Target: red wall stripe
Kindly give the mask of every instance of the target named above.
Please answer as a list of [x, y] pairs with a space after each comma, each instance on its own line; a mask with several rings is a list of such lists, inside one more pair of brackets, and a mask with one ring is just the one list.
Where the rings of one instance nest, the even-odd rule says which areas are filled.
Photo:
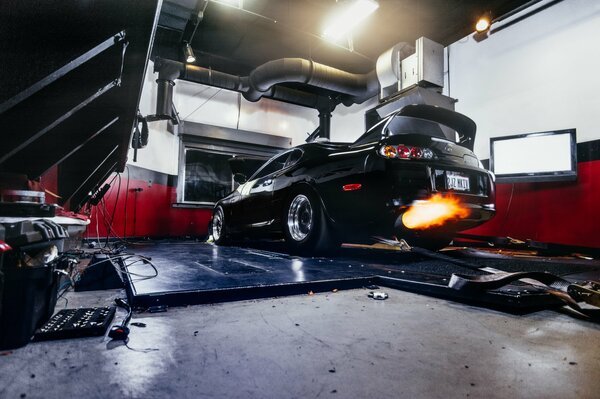
[[508, 236], [523, 240], [530, 239], [542, 242], [600, 248], [600, 160], [598, 161], [582, 162], [578, 164], [578, 180], [573, 182], [547, 183], [521, 183], [497, 185], [497, 197], [496, 201], [497, 213], [494, 219], [479, 227], [463, 232], [470, 234], [504, 237]]
[[[127, 179], [123, 174], [120, 191], [118, 188], [118, 178], [114, 181], [110, 190], [104, 197], [108, 220], [112, 214], [116, 201], [118, 200], [112, 227], [114, 231], [110, 236], [118, 235], [120, 237], [178, 237], [187, 236], [194, 237], [203, 237], [207, 235], [208, 224], [212, 215], [212, 209], [173, 208], [172, 203], [176, 202], [176, 187], [154, 183], [150, 184], [146, 181], [130, 179], [127, 189]], [[98, 227], [98, 233], [101, 238], [107, 236], [103, 213], [104, 207], [98, 206], [93, 209], [91, 220], [87, 233], [90, 238], [96, 236], [96, 222]], [[142, 190], [136, 192], [137, 188]]]
[[[573, 182], [497, 184], [497, 213], [495, 218], [483, 225], [464, 232], [472, 234], [503, 237], [508, 236], [523, 240], [530, 239], [543, 242], [600, 248], [600, 160], [578, 163], [578, 180]], [[126, 179], [123, 175], [112, 229], [120, 236], [153, 237], [205, 236], [212, 213], [210, 209], [173, 208], [172, 203], [176, 202], [176, 187], [156, 183], [150, 184], [144, 180], [130, 180], [127, 202], [127, 218], [125, 218]], [[117, 179], [105, 197], [107, 211], [111, 215], [117, 195]], [[87, 235], [93, 238], [96, 234], [96, 211], [94, 211]], [[98, 227], [100, 237], [105, 237], [106, 233], [101, 212]], [[143, 190], [136, 193], [135, 189]]]

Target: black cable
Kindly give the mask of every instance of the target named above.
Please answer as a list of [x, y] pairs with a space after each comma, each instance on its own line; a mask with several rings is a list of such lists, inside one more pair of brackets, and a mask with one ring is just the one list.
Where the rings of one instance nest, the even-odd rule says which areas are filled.
[[115, 174], [115, 175], [110, 182], [106, 183], [109, 185], [113, 185], [112, 184], [114, 181], [118, 176], [118, 174]]
[[128, 327], [129, 322], [132, 316], [132, 308], [124, 299], [120, 298], [116, 298], [115, 302], [117, 306], [126, 309], [127, 315], [123, 321], [119, 324], [112, 326], [109, 331], [108, 336], [114, 340], [121, 340], [127, 343], [128, 337], [130, 331]]
[[99, 208], [102, 214], [103, 221], [106, 232], [106, 236], [105, 243], [103, 247], [104, 248], [109, 248], [109, 247], [110, 226], [107, 219], [107, 215], [108, 211], [106, 207], [106, 203], [104, 199], [104, 198], [100, 201], [99, 206], [101, 205], [103, 207]]
[[116, 297], [115, 302], [118, 306], [123, 308], [127, 311], [127, 315], [126, 317], [121, 324], [121, 325], [126, 326], [128, 325], [131, 319], [133, 311], [132, 312], [132, 308], [127, 302], [127, 301], [122, 298], [117, 298]]
[[[112, 225], [114, 221], [117, 206], [120, 194], [121, 186], [121, 174], [117, 173], [118, 179], [119, 177], [116, 196], [113, 208], [109, 223], [110, 223], [111, 230], [115, 231], [112, 229]], [[107, 233], [106, 242], [106, 246], [108, 246], [109, 238], [109, 233]]]
[[184, 120], [188, 118], [202, 107], [211, 100], [218, 94], [222, 91], [222, 89], [218, 89], [218, 90], [202, 103], [197, 107], [190, 113], [184, 118], [183, 118]]
[[126, 192], [125, 196], [124, 215], [124, 233], [123, 237], [125, 241], [127, 237], [127, 213], [128, 199], [129, 187], [130, 177], [130, 173], [128, 165], [125, 165], [125, 166], [127, 173]]
[[111, 248], [108, 244], [109, 243], [108, 238], [108, 236], [112, 233], [117, 240], [117, 243], [121, 243], [124, 242], [122, 238], [118, 235], [112, 226], [112, 224], [108, 222], [107, 218], [108, 212], [104, 198], [101, 202], [101, 203], [103, 207], [98, 209], [102, 212], [103, 217], [104, 225], [107, 232], [107, 236], [106, 245], [102, 248], [108, 248], [109, 252], [114, 252], [118, 249], [115, 247]]

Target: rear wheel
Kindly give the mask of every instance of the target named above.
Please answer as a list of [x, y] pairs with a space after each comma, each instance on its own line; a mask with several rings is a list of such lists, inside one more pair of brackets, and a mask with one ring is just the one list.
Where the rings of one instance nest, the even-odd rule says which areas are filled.
[[328, 223], [318, 197], [307, 190], [297, 190], [291, 195], [289, 200], [284, 208], [284, 214], [282, 218], [284, 235], [287, 243], [291, 252], [305, 255], [325, 253], [335, 250], [339, 245]]
[[228, 243], [227, 230], [225, 222], [224, 211], [222, 207], [218, 206], [215, 210], [213, 216], [211, 225], [212, 229], [212, 234], [214, 241], [217, 245], [224, 245]]

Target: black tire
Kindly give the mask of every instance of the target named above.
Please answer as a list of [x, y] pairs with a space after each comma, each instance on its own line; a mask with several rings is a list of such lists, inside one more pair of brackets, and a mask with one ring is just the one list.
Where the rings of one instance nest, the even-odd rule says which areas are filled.
[[339, 249], [340, 244], [330, 226], [326, 217], [320, 200], [317, 195], [307, 189], [298, 189], [293, 191], [285, 205], [282, 217], [282, 227], [287, 245], [291, 253], [302, 255], [330, 254]]
[[223, 208], [219, 205], [214, 211], [211, 223], [211, 233], [213, 237], [215, 244], [220, 245], [226, 245], [229, 243], [229, 239], [225, 220], [225, 216]]

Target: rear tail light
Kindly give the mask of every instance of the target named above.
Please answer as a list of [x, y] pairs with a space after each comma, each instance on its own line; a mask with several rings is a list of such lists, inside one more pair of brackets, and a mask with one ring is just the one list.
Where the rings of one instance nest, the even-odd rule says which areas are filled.
[[417, 159], [422, 158], [423, 154], [423, 152], [421, 148], [417, 147], [412, 147], [411, 150], [410, 154], [411, 158], [415, 158]]
[[11, 246], [10, 246], [4, 242], [5, 241], [0, 240], [0, 255], [5, 252], [12, 250]]
[[389, 145], [381, 147], [380, 151], [381, 155], [382, 155], [387, 158], [395, 158], [397, 154], [397, 150], [395, 146]]
[[409, 159], [411, 156], [411, 148], [406, 146], [398, 146], [398, 156], [396, 157], [403, 159]]
[[387, 145], [380, 148], [379, 152], [383, 157], [393, 159], [391, 158], [406, 159], [434, 159], [434, 154], [431, 149], [414, 146], [398, 145], [399, 146]]
[[349, 184], [342, 186], [343, 191], [354, 191], [359, 190], [362, 188], [362, 184], [358, 183], [354, 183], [356, 184]]

